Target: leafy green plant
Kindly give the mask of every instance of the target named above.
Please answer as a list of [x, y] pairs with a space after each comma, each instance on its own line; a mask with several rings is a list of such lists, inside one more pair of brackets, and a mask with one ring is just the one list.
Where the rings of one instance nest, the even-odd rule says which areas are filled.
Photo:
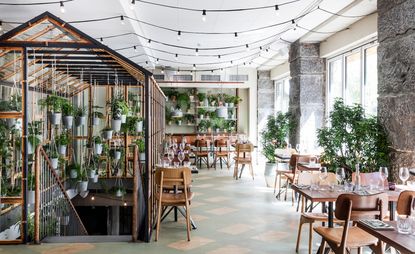
[[235, 130], [236, 126], [236, 121], [234, 120], [227, 120], [226, 122], [225, 120], [224, 129], [230, 132], [234, 130]]
[[205, 115], [207, 111], [205, 109], [201, 108], [200, 109], [199, 107], [198, 112], [199, 117], [201, 115]]
[[55, 112], [61, 112], [62, 110], [62, 106], [65, 102], [66, 100], [56, 95], [49, 95], [49, 96], [43, 99], [40, 99], [38, 102], [42, 109], [46, 108], [48, 111]]
[[191, 114], [185, 114], [184, 117], [188, 124], [189, 123], [194, 123], [195, 119], [195, 116]]
[[86, 168], [83, 168], [79, 166], [77, 173], [77, 180], [80, 181], [88, 181], [88, 177]]
[[114, 96], [111, 100], [107, 102], [107, 104], [110, 108], [111, 114], [113, 119], [117, 120], [121, 119], [121, 115], [125, 115], [128, 114], [129, 110], [129, 108], [128, 103], [121, 97], [123, 96]]
[[75, 170], [79, 175], [80, 170], [81, 172], [81, 168], [80, 164], [73, 162], [71, 163], [69, 163], [66, 168], [66, 171], [68, 175], [69, 175], [72, 170]]
[[62, 134], [56, 137], [56, 141], [58, 145], [68, 145], [70, 141], [69, 137], [67, 133], [63, 132], [64, 133], [60, 133]]
[[33, 121], [28, 123], [28, 133], [31, 135], [42, 135], [42, 121]]
[[80, 107], [76, 107], [75, 110], [75, 116], [78, 117], [82, 117], [86, 116], [87, 112], [87, 111], [86, 107], [78, 106]]
[[176, 100], [178, 93], [178, 91], [174, 88], [166, 88], [164, 89], [163, 90], [163, 91], [167, 98], [168, 97], [169, 99]]
[[62, 103], [62, 114], [65, 116], [73, 116], [75, 114], [75, 110], [71, 102], [70, 102], [66, 100], [65, 99]]
[[261, 136], [262, 152], [265, 157], [269, 163], [276, 163], [275, 153], [275, 149], [280, 148], [284, 148], [286, 144], [285, 141], [288, 137], [289, 132], [293, 129], [293, 124], [290, 120], [290, 115], [287, 113], [283, 113], [279, 112], [276, 116], [272, 115], [269, 115], [267, 121], [266, 125], [264, 129], [260, 134]]
[[330, 114], [329, 118], [330, 122], [330, 126], [324, 127], [317, 131], [319, 145], [325, 150], [321, 157], [324, 162], [328, 163], [330, 168], [343, 167], [350, 173], [351, 173], [355, 165], [359, 163], [362, 167], [362, 172], [368, 172], [376, 170], [381, 166], [388, 166], [390, 163], [390, 152], [388, 140], [386, 134], [377, 117], [369, 116], [365, 116], [364, 110], [360, 105], [348, 106], [340, 99], [336, 99], [333, 110]]
[[236, 105], [243, 100], [238, 96], [233, 96], [232, 98], [232, 102]]
[[208, 130], [211, 126], [211, 122], [208, 120], [201, 120], [198, 125], [198, 128], [199, 132], [207, 132]]
[[16, 93], [16, 94], [11, 95], [11, 97], [9, 103], [9, 109], [12, 111], [16, 111], [20, 112], [22, 109], [22, 97], [21, 95]]
[[223, 129], [225, 125], [225, 120], [222, 118], [216, 118], [212, 119], [212, 124], [213, 122], [212, 127], [215, 129]]
[[206, 94], [204, 93], [198, 93], [197, 96], [199, 101], [201, 102], [205, 100], [206, 96]]
[[208, 96], [208, 98], [209, 104], [212, 105], [212, 103], [216, 103], [217, 101], [217, 95], [212, 95], [214, 94]]
[[102, 109], [103, 107], [95, 105], [91, 107], [95, 110], [92, 113], [92, 117], [97, 118], [104, 119], [105, 117], [103, 113], [99, 111], [98, 110], [98, 109]]
[[223, 99], [225, 103], [233, 103], [234, 99], [233, 101], [233, 96], [232, 96], [228, 94], [223, 94]]
[[186, 109], [184, 108], [188, 109], [190, 106], [190, 99], [187, 93], [179, 93], [177, 97], [177, 107], [181, 109]]
[[145, 143], [144, 139], [137, 139], [135, 142], [135, 143], [138, 147], [139, 154], [140, 153], [144, 153], [145, 151]]
[[136, 124], [141, 121], [143, 120], [143, 118], [138, 116], [130, 116], [126, 118], [125, 131], [136, 132]]
[[103, 142], [102, 143], [102, 138], [99, 136], [94, 136], [92, 139], [93, 143], [98, 144], [102, 144]]

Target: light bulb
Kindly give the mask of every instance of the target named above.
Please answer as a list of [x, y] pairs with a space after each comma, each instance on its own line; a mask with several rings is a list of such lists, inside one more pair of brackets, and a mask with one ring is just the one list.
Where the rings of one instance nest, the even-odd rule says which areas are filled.
[[180, 69], [178, 69], [177, 72], [177, 74], [180, 74]]
[[196, 65], [194, 63], [193, 65], [193, 70], [197, 69], [196, 68]]
[[160, 63], [159, 62], [159, 58], [156, 59], [156, 64]]
[[279, 16], [280, 12], [279, 14], [279, 6], [277, 5], [275, 5], [276, 16]]
[[63, 1], [60, 1], [60, 9], [61, 13], [65, 13], [65, 9]]
[[164, 74], [164, 69], [162, 69], [161, 72], [161, 74]]
[[178, 41], [182, 40], [181, 39], [181, 31], [178, 31], [177, 38]]
[[246, 44], [246, 51], [249, 51], [250, 49], [248, 44]]
[[3, 29], [3, 25], [2, 27], [3, 24], [1, 20], [0, 22], [0, 31], [4, 30]]
[[133, 46], [134, 51], [137, 52], [137, 47], [135, 46]]
[[221, 55], [218, 55], [219, 60], [221, 57]]
[[125, 25], [124, 18], [125, 17], [121, 15], [120, 17], [120, 21], [122, 25]]
[[127, 204], [128, 203], [124, 202], [124, 206], [127, 206]]
[[198, 50], [199, 51], [196, 47], [195, 54], [197, 56], [199, 56]]
[[146, 66], [148, 66], [148, 61], [145, 61]]
[[205, 22], [206, 22], [206, 10], [203, 10], [202, 13], [202, 21]]
[[135, 0], [132, 0], [130, 4], [130, 8], [132, 11], [135, 7]]
[[148, 39], [147, 44], [147, 46], [150, 46], [151, 42], [151, 39]]
[[178, 54], [175, 54], [175, 60], [178, 61]]
[[236, 31], [234, 34], [235, 37], [238, 37], [238, 33]]
[[92, 197], [91, 195], [91, 199], [92, 201], [95, 200], [94, 194]]

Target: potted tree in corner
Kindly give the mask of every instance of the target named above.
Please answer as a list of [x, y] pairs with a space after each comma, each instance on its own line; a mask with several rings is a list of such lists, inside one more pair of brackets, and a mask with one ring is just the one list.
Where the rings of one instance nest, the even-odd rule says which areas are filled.
[[73, 124], [74, 114], [74, 109], [71, 103], [70, 102], [65, 100], [62, 105], [62, 112], [63, 116], [62, 120], [63, 122], [63, 126], [67, 129], [68, 129], [72, 128]]
[[279, 112], [276, 116], [272, 115], [268, 116], [267, 122], [265, 127], [261, 134], [262, 153], [266, 158], [267, 161], [265, 165], [264, 175], [265, 177], [267, 187], [272, 187], [275, 179], [276, 170], [277, 166], [275, 154], [275, 150], [279, 148], [283, 148], [286, 146], [285, 141], [287, 139], [289, 131], [292, 129], [292, 124], [290, 120], [290, 115], [287, 113], [283, 113]]

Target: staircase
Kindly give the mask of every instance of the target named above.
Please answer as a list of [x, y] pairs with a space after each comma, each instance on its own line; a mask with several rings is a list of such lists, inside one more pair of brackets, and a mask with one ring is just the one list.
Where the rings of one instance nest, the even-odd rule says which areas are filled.
[[35, 159], [35, 199], [34, 214], [33, 218], [34, 222], [34, 240], [36, 244], [48, 237], [75, 236], [86, 236], [88, 233], [69, 197], [59, 176], [52, 167], [49, 158], [41, 145], [39, 145], [36, 150]]

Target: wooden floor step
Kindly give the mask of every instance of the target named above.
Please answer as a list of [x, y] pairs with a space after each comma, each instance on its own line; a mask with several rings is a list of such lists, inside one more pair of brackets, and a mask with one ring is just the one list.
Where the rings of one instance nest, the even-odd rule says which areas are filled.
[[111, 242], [131, 242], [132, 240], [132, 236], [130, 235], [93, 235], [89, 236], [53, 236], [47, 237], [41, 241], [43, 242], [41, 243], [90, 243]]

